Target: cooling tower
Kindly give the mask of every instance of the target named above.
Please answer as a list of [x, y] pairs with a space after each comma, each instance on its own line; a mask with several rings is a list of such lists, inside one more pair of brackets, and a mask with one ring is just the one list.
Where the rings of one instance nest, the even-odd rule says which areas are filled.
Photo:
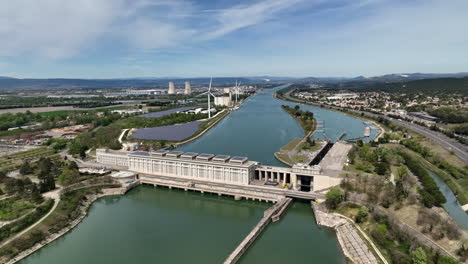
[[190, 81], [185, 81], [185, 87], [184, 94], [189, 95], [193, 94], [192, 93], [191, 85]]
[[175, 85], [173, 81], [170, 81], [169, 83], [168, 94], [174, 94], [176, 93], [175, 89]]

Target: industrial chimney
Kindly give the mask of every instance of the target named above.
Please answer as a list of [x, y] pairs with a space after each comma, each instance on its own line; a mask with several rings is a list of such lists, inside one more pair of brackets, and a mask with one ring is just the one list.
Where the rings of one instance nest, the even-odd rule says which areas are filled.
[[192, 93], [191, 85], [190, 81], [185, 81], [185, 87], [184, 94], [187, 95], [191, 95]]

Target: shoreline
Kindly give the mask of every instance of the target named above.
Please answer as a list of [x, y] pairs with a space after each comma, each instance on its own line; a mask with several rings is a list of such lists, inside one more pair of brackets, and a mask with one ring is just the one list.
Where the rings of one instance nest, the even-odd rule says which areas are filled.
[[[317, 226], [322, 227], [329, 228], [334, 231], [341, 249], [345, 257], [355, 263], [380, 263], [389, 264], [388, 262], [378, 248], [361, 228], [354, 223], [354, 221], [340, 214], [332, 213], [327, 212], [322, 208], [323, 204], [317, 204], [312, 201], [311, 205], [316, 221]], [[357, 250], [354, 245], [354, 244], [359, 246]]]
[[[312, 129], [308, 132], [306, 134], [306, 131], [304, 125], [295, 117], [290, 113], [283, 107], [282, 106], [283, 111], [284, 111], [300, 125], [305, 135], [301, 138], [301, 140], [294, 148], [294, 149], [300, 144], [307, 138], [312, 136], [316, 131], [317, 127], [317, 121], [314, 116], [313, 119], [313, 125]], [[274, 153], [275, 158], [286, 165], [287, 165], [291, 167], [295, 164], [291, 163], [287, 162], [287, 161], [280, 157], [281, 151], [284, 147], [293, 141], [298, 139], [299, 138], [295, 138], [290, 141], [280, 148], [280, 150]]]
[[370, 122], [377, 127], [379, 131], [374, 140], [377, 140], [385, 133], [385, 129], [379, 124], [375, 121], [371, 119], [365, 118], [361, 116], [355, 115], [350, 114], [350, 113], [338, 110], [334, 108], [329, 108], [319, 105], [321, 104], [316, 104], [307, 102], [297, 99], [292, 98], [288, 98], [284, 96], [278, 96], [275, 92], [273, 96], [277, 99], [289, 102], [297, 103], [310, 106], [319, 108], [336, 112], [351, 117], [359, 119], [364, 121], [368, 121]]
[[[191, 142], [197, 139], [205, 134], [215, 126], [221, 121], [231, 114], [232, 112], [237, 110], [238, 109], [234, 110], [228, 110], [226, 114], [217, 120], [202, 131], [200, 133], [193, 136], [181, 142], [177, 142], [173, 144], [175, 148], [176, 147], [179, 147], [186, 144]], [[243, 104], [252, 97], [256, 95], [257, 94], [253, 94], [241, 101], [237, 107], [240, 108], [242, 104]], [[226, 109], [223, 109], [222, 111], [216, 114], [213, 118], [217, 116], [216, 115], [223, 113]]]
[[68, 226], [57, 232], [47, 237], [43, 240], [37, 243], [30, 248], [25, 250], [21, 252], [13, 258], [4, 264], [13, 264], [18, 262], [24, 259], [33, 254], [37, 251], [58, 239], [74, 229], [79, 224], [88, 216], [89, 210], [92, 204], [99, 199], [104, 197], [124, 195], [128, 189], [123, 187], [122, 188], [106, 189], [102, 189], [103, 193], [95, 195], [88, 196], [88, 199], [82, 207], [80, 208], [81, 212], [80, 216], [71, 222], [70, 222]]
[[[215, 114], [216, 115], [211, 118], [215, 118], [219, 115], [224, 114], [220, 118], [216, 120], [206, 128], [200, 132], [182, 141], [178, 142], [174, 142], [172, 143], [168, 142], [169, 145], [173, 145], [176, 148], [189, 143], [199, 138], [208, 132], [221, 121], [231, 114], [231, 112], [236, 110], [231, 110], [223, 109], [223, 110]], [[251, 95], [240, 102], [239, 107], [249, 99], [254, 96], [256, 95], [254, 94], [255, 95]], [[145, 141], [149, 141], [150, 142], [155, 140], [143, 140]], [[128, 137], [131, 135], [129, 134], [126, 136]], [[134, 141], [129, 141], [132, 142]]]

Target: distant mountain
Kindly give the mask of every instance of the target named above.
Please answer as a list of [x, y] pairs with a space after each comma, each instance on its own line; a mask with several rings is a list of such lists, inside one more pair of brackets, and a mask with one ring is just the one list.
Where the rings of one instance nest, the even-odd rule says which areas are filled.
[[376, 76], [368, 78], [369, 80], [378, 81], [402, 81], [413, 80], [424, 79], [445, 78], [460, 78], [468, 76], [468, 72], [463, 72], [459, 73], [409, 73], [393, 74], [389, 74], [380, 76]]
[[[38, 90], [51, 89], [59, 90], [70, 89], [94, 89], [117, 88], [160, 88], [167, 87], [169, 81], [174, 81], [175, 85], [180, 87], [183, 86], [185, 81], [188, 80], [194, 85], [207, 85], [211, 78], [203, 77], [201, 78], [181, 78], [177, 79], [173, 78], [147, 78], [125, 79], [64, 79], [60, 78], [52, 79], [26, 79], [0, 78], [0, 90], [13, 89]], [[240, 77], [218, 77], [213, 79], [213, 85], [218, 86], [232, 85], [237, 81], [243, 84], [249, 84], [264, 83], [264, 80], [256, 80]]]
[[16, 79], [16, 78], [4, 76], [0, 76], [0, 80], [3, 79]]
[[[421, 92], [440, 93], [456, 93], [468, 96], [468, 77], [452, 77], [448, 78], [444, 77], [445, 78], [432, 78], [389, 82], [373, 81], [350, 81], [338, 84], [339, 86], [335, 84], [333, 88], [364, 92], [365, 91], [380, 91], [392, 93], [394, 92], [403, 93], [417, 93]], [[404, 78], [411, 78], [409, 77], [401, 77]]]
[[352, 80], [367, 80], [368, 78], [364, 76], [359, 76], [352, 78]]

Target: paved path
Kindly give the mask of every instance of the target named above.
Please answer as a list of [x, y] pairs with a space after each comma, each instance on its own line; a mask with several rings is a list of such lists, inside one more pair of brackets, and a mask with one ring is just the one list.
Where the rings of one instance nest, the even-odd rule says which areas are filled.
[[351, 223], [347, 222], [343, 224], [336, 227], [337, 233], [338, 233], [338, 237], [342, 242], [343, 250], [347, 253], [354, 263], [365, 264], [373, 264], [378, 262], [374, 255], [370, 251], [365, 243], [359, 235], [354, 227]]
[[53, 199], [54, 200], [54, 204], [53, 206], [46, 215], [45, 215], [35, 223], [12, 237], [11, 237], [0, 244], [0, 248], [4, 247], [7, 244], [26, 233], [38, 225], [50, 215], [56, 208], [57, 207], [60, 200], [59, 195], [60, 197], [60, 189], [57, 189], [43, 194], [44, 197]]

